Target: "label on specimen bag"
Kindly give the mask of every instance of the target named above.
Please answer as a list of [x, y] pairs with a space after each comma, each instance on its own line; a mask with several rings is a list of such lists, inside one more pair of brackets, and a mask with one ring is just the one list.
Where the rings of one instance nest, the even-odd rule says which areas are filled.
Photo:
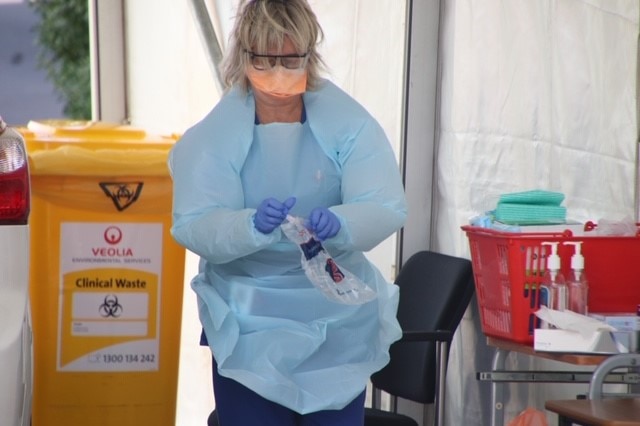
[[101, 372], [106, 371], [146, 371], [158, 369], [159, 355], [159, 303], [162, 262], [162, 223], [61, 223], [61, 230], [59, 311], [57, 345], [57, 371]]
[[301, 263], [306, 276], [319, 291], [328, 299], [334, 302], [352, 305], [367, 303], [377, 297], [376, 293], [356, 276], [339, 266], [310, 231], [305, 228], [302, 218], [287, 215], [287, 219], [280, 227], [289, 240], [297, 244], [302, 253]]

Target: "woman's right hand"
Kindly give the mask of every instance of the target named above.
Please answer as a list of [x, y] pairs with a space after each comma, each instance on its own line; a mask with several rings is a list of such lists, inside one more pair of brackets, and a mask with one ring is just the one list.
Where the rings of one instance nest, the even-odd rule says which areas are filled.
[[256, 211], [254, 218], [254, 227], [260, 232], [264, 234], [269, 234], [276, 228], [282, 224], [290, 210], [296, 204], [296, 197], [291, 197], [283, 202], [281, 202], [273, 198], [268, 198], [262, 201]]

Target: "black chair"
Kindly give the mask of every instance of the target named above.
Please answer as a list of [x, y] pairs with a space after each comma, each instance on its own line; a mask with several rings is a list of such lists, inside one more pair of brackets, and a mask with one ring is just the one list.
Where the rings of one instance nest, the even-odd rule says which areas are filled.
[[400, 288], [398, 319], [403, 331], [403, 338], [391, 346], [389, 364], [373, 375], [371, 381], [374, 388], [373, 407], [379, 407], [376, 388], [390, 394], [392, 411], [384, 411], [378, 408], [367, 408], [365, 415], [365, 426], [418, 426], [417, 422], [408, 416], [395, 412], [397, 397], [424, 404], [434, 404], [435, 424], [444, 425], [444, 391], [449, 345], [474, 293], [472, 266], [469, 260], [430, 251], [421, 251], [411, 256], [401, 269], [395, 281]]
[[219, 422], [217, 417], [217, 413], [215, 409], [210, 413], [210, 414], [207, 421], [207, 426], [219, 426]]
[[[393, 344], [390, 350], [390, 362], [385, 368], [373, 375], [371, 380], [374, 387], [389, 394], [395, 408], [395, 401], [398, 397], [424, 404], [435, 403], [436, 424], [443, 424], [444, 384], [449, 347], [453, 335], [461, 320], [474, 292], [474, 284], [471, 264], [469, 260], [429, 251], [421, 251], [411, 256], [401, 269], [395, 281], [400, 288], [398, 319], [404, 332], [401, 340]], [[374, 408], [365, 408], [365, 426], [419, 426], [412, 418], [398, 413]], [[219, 426], [215, 409], [208, 418], [208, 426]], [[374, 407], [379, 405], [374, 397]]]

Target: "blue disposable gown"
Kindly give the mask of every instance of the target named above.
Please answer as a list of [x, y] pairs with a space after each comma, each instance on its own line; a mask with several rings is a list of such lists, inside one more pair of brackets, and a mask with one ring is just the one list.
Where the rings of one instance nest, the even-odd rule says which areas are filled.
[[[290, 146], [279, 147], [284, 161], [275, 186], [258, 180], [256, 176], [265, 171], [258, 161], [266, 154], [255, 151], [270, 146], [256, 140], [265, 129], [269, 140], [274, 126], [258, 131], [254, 125], [255, 106], [252, 94], [233, 88], [203, 120], [188, 130], [170, 152], [169, 165], [174, 183], [173, 225], [171, 231], [176, 241], [201, 257], [200, 272], [191, 282], [198, 297], [199, 316], [221, 375], [234, 379], [266, 398], [303, 414], [326, 409], [340, 409], [362, 392], [371, 374], [383, 367], [389, 361], [388, 348], [402, 334], [396, 319], [398, 288], [387, 281], [362, 253], [374, 247], [402, 226], [406, 217], [406, 203], [395, 157], [382, 128], [360, 105], [330, 82], [323, 80], [318, 89], [304, 93], [307, 120], [305, 124], [284, 125], [276, 123], [275, 133], [292, 132], [305, 143], [318, 144], [312, 150], [298, 153]], [[281, 199], [290, 196], [301, 197], [292, 213], [302, 216], [317, 205], [329, 206], [343, 225], [337, 235], [323, 243], [336, 262], [376, 290], [378, 296], [374, 301], [361, 305], [342, 305], [327, 300], [306, 278], [300, 264], [300, 252], [278, 229], [267, 235], [258, 232], [252, 223], [255, 207], [266, 191], [280, 188], [283, 193], [267, 195]], [[310, 191], [305, 184], [309, 178], [308, 168], [315, 174], [322, 170], [322, 186]], [[301, 164], [287, 168], [297, 158]]]

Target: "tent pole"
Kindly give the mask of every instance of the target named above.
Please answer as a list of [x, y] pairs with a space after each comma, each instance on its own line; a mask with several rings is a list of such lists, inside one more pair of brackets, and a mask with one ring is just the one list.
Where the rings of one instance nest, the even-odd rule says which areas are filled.
[[223, 56], [221, 46], [215, 31], [205, 0], [191, 0], [191, 5], [194, 12], [200, 34], [207, 50], [209, 62], [215, 77], [215, 82], [220, 94], [223, 92], [223, 84], [220, 72], [220, 66]]

